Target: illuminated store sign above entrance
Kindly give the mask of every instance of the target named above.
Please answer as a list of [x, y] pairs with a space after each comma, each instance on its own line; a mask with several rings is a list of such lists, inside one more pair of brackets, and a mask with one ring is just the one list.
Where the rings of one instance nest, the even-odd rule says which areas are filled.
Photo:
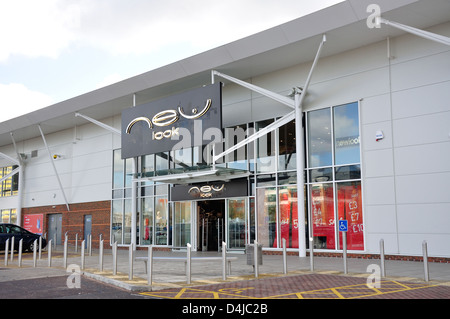
[[159, 100], [127, 109], [122, 112], [122, 159], [164, 152], [186, 147], [198, 146], [208, 144], [212, 140], [202, 138], [204, 131], [210, 128], [222, 129], [222, 83], [210, 85]]
[[248, 196], [248, 180], [242, 178], [224, 182], [214, 182], [185, 185], [175, 185], [170, 188], [170, 201], [176, 201], [200, 200], [209, 199], [217, 199], [233, 197], [239, 197]]

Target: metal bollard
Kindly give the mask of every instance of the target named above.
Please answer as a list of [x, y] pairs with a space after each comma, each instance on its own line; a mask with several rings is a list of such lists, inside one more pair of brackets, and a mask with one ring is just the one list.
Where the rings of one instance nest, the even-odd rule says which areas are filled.
[[131, 243], [129, 246], [129, 280], [132, 280], [133, 278], [133, 246]]
[[42, 258], [42, 236], [40, 236], [39, 239], [39, 255], [38, 259], [41, 260]]
[[423, 241], [422, 246], [423, 254], [424, 272], [424, 279], [427, 283], [429, 280], [429, 275], [428, 260], [427, 243], [426, 241]]
[[191, 244], [188, 243], [187, 246], [187, 261], [186, 266], [187, 280], [187, 284], [191, 284]]
[[284, 238], [282, 239], [283, 259], [283, 273], [286, 274], [287, 274], [287, 256], [286, 243], [286, 239]]
[[34, 242], [33, 247], [33, 266], [34, 268], [37, 267], [37, 238]]
[[222, 279], [225, 281], [227, 278], [227, 264], [226, 247], [226, 243], [224, 242], [222, 242]]
[[85, 240], [82, 241], [81, 250], [81, 269], [84, 270], [85, 262]]
[[51, 267], [52, 263], [52, 239], [50, 239], [48, 243], [48, 267]]
[[255, 278], [258, 278], [259, 276], [259, 263], [258, 248], [258, 244], [256, 240], [254, 240], [254, 262]]
[[152, 285], [152, 281], [153, 263], [153, 246], [149, 246], [148, 249], [148, 253], [147, 270], [147, 274], [148, 278], [147, 279], [148, 285]]
[[309, 238], [310, 256], [310, 271], [313, 272], [314, 272], [314, 241], [313, 243], [314, 239], [315, 238], [311, 237]]
[[79, 252], [78, 251], [78, 233], [76, 233], [75, 238], [75, 253]]
[[116, 275], [117, 273], [117, 242], [118, 241], [114, 242], [112, 249], [113, 265], [113, 275]]
[[103, 250], [104, 246], [103, 248], [104, 243], [103, 240], [100, 240], [99, 245], [99, 271], [102, 272], [103, 272]]
[[67, 269], [67, 258], [68, 242], [68, 237], [66, 232], [64, 244], [63, 259], [63, 265], [64, 269]]
[[346, 274], [348, 273], [347, 256], [347, 232], [342, 232], [343, 249], [343, 253], [344, 269], [344, 274]]
[[382, 238], [380, 241], [380, 254], [381, 272], [381, 276], [384, 277], [386, 276], [385, 267], [385, 258], [384, 245], [384, 241]]
[[9, 248], [9, 238], [8, 238], [5, 243], [5, 256], [4, 263], [5, 261], [5, 266], [8, 266], [8, 262]]
[[92, 256], [92, 236], [93, 235], [89, 234], [88, 239], [88, 250], [89, 256]]
[[23, 244], [23, 240], [22, 238], [19, 242], [18, 259], [18, 267], [21, 267], [22, 265], [22, 252]]
[[10, 259], [12, 263], [13, 261], [14, 254], [15, 242], [15, 238], [14, 235], [11, 239], [11, 255]]

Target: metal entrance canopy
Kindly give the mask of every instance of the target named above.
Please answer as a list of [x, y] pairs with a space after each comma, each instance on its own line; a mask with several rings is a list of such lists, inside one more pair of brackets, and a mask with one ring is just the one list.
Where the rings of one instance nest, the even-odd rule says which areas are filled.
[[149, 181], [176, 184], [187, 184], [200, 182], [219, 181], [228, 181], [228, 180], [246, 177], [250, 175], [249, 171], [240, 169], [228, 168], [216, 166], [205, 165], [203, 166], [198, 166], [187, 169], [183, 168], [177, 169], [162, 170], [160, 175], [154, 175], [154, 172], [142, 173], [141, 176], [137, 176], [137, 181]]

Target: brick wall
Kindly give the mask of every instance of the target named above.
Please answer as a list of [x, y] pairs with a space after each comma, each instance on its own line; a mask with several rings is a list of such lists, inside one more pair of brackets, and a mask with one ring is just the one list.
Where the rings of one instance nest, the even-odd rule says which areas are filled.
[[111, 201], [100, 201], [96, 202], [69, 204], [70, 211], [67, 211], [67, 207], [64, 205], [49, 206], [25, 208], [22, 209], [22, 225], [23, 223], [23, 216], [29, 214], [44, 214], [44, 227], [43, 232], [48, 234], [49, 215], [56, 214], [62, 214], [62, 226], [61, 235], [63, 238], [66, 231], [69, 239], [69, 245], [74, 245], [76, 234], [78, 234], [78, 245], [80, 245], [84, 237], [84, 219], [86, 215], [92, 215], [92, 227], [91, 231], [92, 237], [92, 246], [97, 249], [99, 245], [99, 237], [101, 233], [104, 241], [104, 246], [107, 247], [110, 243], [110, 221]]

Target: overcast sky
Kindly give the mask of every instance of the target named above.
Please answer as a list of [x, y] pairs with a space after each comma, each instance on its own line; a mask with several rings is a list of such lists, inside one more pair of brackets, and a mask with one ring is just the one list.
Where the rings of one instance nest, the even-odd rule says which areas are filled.
[[340, 0], [227, 0], [223, 1], [205, 0], [0, 0], [0, 122], [67, 99], [151, 70], [267, 29], [342, 1]]

